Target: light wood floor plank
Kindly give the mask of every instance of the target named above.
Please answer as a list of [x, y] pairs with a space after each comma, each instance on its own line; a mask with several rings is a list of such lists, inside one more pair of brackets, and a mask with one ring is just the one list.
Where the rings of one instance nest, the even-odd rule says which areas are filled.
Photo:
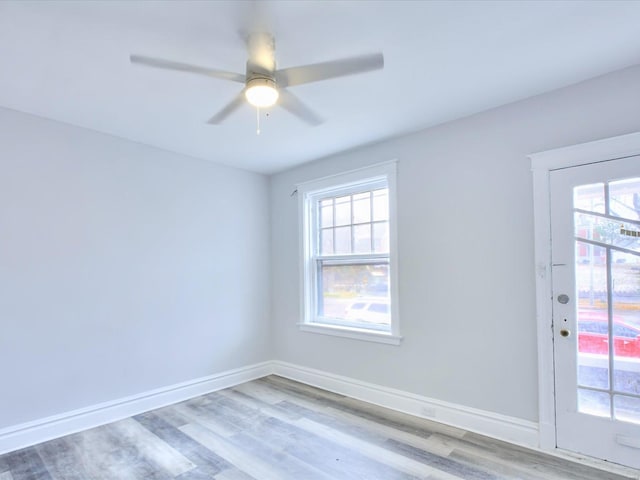
[[189, 424], [181, 428], [182, 431], [209, 449], [216, 452], [223, 458], [240, 470], [258, 479], [271, 480], [278, 480], [284, 477], [282, 472], [268, 463], [262, 461], [247, 453], [242, 449], [237, 447], [214, 433], [199, 425]]
[[47, 469], [55, 480], [84, 480], [90, 476], [78, 459], [78, 452], [75, 447], [72, 438], [75, 436], [70, 436], [43, 443], [35, 447], [43, 461]]
[[133, 417], [134, 419], [175, 449], [179, 451], [190, 461], [198, 466], [199, 472], [204, 473], [212, 477], [220, 472], [230, 468], [230, 464], [224, 460], [221, 456], [203, 446], [166, 421], [162, 417], [151, 412]]
[[229, 469], [215, 476], [215, 480], [256, 480], [255, 478], [248, 475], [248, 474], [237, 469]]
[[129, 439], [119, 435], [113, 424], [99, 427], [68, 437], [69, 441], [73, 445], [74, 455], [81, 470], [86, 473], [88, 478], [95, 480], [105, 480], [116, 478], [123, 480], [134, 480], [142, 478], [152, 478], [160, 480], [172, 480], [173, 476], [165, 472], [158, 470], [157, 466], [152, 464]]
[[146, 429], [133, 419], [126, 419], [112, 424], [115, 433], [129, 443], [135, 445], [140, 455], [141, 455], [173, 477], [180, 475], [194, 469], [196, 465], [183, 456], [183, 455]]
[[[352, 421], [345, 421], [330, 415], [305, 408], [288, 401], [284, 401], [277, 405], [254, 405], [275, 418], [292, 424], [307, 431], [333, 441], [348, 448], [356, 449], [367, 456], [376, 459], [381, 460], [399, 470], [421, 476], [431, 473], [444, 478], [453, 478], [445, 473], [427, 466], [387, 451], [383, 446], [389, 438], [386, 434], [391, 433], [393, 437], [399, 437], [405, 440], [409, 438], [413, 444], [425, 445], [426, 439], [401, 432], [397, 436], [395, 430], [389, 428], [375, 429], [370, 427], [374, 424], [365, 420], [361, 422], [353, 422], [354, 417], [348, 419]], [[240, 402], [246, 402], [251, 405], [249, 401], [232, 390], [221, 393]], [[294, 412], [298, 415], [293, 417], [282, 412]], [[366, 423], [366, 427], [361, 424]]]
[[229, 422], [225, 421], [224, 418], [214, 417], [209, 413], [189, 404], [175, 406], [175, 411], [188, 420], [183, 426], [192, 423], [197, 423], [222, 436], [227, 437], [240, 432], [240, 430]]
[[417, 477], [395, 469], [377, 460], [371, 459], [354, 448], [345, 448], [325, 438], [299, 428], [293, 424], [284, 422], [274, 418], [270, 418], [264, 422], [258, 425], [252, 430], [252, 434], [258, 438], [263, 438], [271, 444], [306, 463], [314, 466], [318, 469], [326, 472], [334, 478], [382, 478], [391, 480], [417, 478]]
[[317, 435], [335, 443], [343, 447], [356, 450], [360, 453], [369, 458], [385, 464], [397, 470], [402, 471], [420, 478], [430, 475], [443, 480], [462, 480], [467, 477], [451, 474], [415, 460], [407, 456], [403, 455], [397, 453], [347, 434], [308, 419], [304, 418], [294, 422], [294, 425], [310, 433]]
[[[349, 426], [357, 428], [357, 435], [361, 437], [365, 436], [376, 435], [384, 440], [391, 439], [422, 449], [434, 454], [446, 457], [453, 451], [453, 447], [445, 444], [439, 439], [433, 439], [434, 435], [426, 437], [414, 435], [331, 407], [318, 408], [311, 402], [304, 402], [299, 399], [294, 401], [286, 400], [284, 396], [276, 396], [271, 398], [272, 402], [280, 398], [284, 399], [277, 404], [271, 403], [267, 404], [254, 397], [254, 395], [261, 395], [269, 391], [265, 388], [259, 391], [245, 388], [245, 385], [222, 391], [220, 395], [225, 395], [249, 406], [260, 409], [269, 415], [284, 421], [294, 421], [304, 416], [315, 420], [321, 423], [348, 431], [352, 430]], [[307, 408], [300, 404], [305, 403]], [[252, 394], [248, 396], [245, 392]]]
[[6, 463], [14, 480], [53, 480], [37, 451], [34, 447], [23, 449], [6, 455]]

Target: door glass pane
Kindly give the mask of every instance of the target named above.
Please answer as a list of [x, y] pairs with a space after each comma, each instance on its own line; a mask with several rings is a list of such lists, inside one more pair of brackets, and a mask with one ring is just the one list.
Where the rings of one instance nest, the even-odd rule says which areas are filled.
[[614, 398], [614, 413], [617, 420], [640, 424], [640, 398], [630, 396], [616, 395]]
[[610, 215], [633, 220], [640, 220], [640, 178], [632, 178], [609, 183], [609, 210]]
[[578, 391], [578, 410], [582, 413], [603, 417], [610, 417], [610, 396], [608, 393], [583, 389], [579, 388]]
[[640, 396], [640, 255], [634, 255], [613, 250], [611, 267], [612, 283], [613, 329], [614, 347], [614, 386], [615, 390]]
[[609, 389], [609, 335], [607, 289], [606, 249], [583, 242], [576, 241], [576, 281], [578, 300], [577, 323], [578, 347], [578, 384], [582, 386], [605, 389]]
[[604, 183], [596, 183], [598, 184], [585, 185], [574, 188], [574, 208], [605, 214], [605, 204]]
[[640, 227], [635, 224], [622, 221], [615, 221], [610, 219], [588, 214], [575, 212], [575, 233], [577, 237], [602, 243], [638, 252], [640, 253]]
[[[577, 318], [578, 344], [578, 411], [592, 415], [610, 417], [613, 397], [613, 412], [616, 420], [640, 423], [640, 232], [640, 224], [625, 221], [640, 219], [640, 178], [615, 182], [580, 186], [574, 189], [574, 209], [590, 211], [595, 214], [574, 212], [575, 254], [575, 276], [578, 299]], [[616, 220], [602, 216], [604, 204], [609, 206], [606, 214], [621, 218]], [[603, 197], [608, 190], [609, 199], [605, 202]]]

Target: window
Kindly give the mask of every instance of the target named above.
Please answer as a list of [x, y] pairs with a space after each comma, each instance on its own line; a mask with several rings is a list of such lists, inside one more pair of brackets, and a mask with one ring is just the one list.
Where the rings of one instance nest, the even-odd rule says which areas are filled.
[[399, 344], [397, 296], [397, 269], [395, 261], [395, 162], [390, 162], [298, 185], [301, 219], [303, 302], [302, 300], [303, 319], [300, 325], [303, 330], [394, 344]]

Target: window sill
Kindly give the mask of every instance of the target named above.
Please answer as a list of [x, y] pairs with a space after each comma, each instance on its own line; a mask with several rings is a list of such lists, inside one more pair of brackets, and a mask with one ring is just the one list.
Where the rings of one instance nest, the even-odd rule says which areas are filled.
[[386, 344], [395, 345], [400, 345], [403, 337], [386, 333], [378, 333], [355, 328], [331, 325], [303, 323], [298, 324], [301, 331], [354, 339], [359, 340]]

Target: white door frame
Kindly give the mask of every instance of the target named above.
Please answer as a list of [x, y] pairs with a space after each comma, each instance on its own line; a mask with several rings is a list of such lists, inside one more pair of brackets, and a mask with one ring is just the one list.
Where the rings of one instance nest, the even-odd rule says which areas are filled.
[[620, 136], [537, 153], [529, 155], [533, 176], [536, 292], [536, 307], [538, 354], [539, 424], [539, 447], [543, 450], [552, 451], [556, 450], [555, 404], [553, 350], [552, 307], [550, 190], [549, 185], [551, 171], [560, 169], [622, 158], [640, 154], [640, 132]]

